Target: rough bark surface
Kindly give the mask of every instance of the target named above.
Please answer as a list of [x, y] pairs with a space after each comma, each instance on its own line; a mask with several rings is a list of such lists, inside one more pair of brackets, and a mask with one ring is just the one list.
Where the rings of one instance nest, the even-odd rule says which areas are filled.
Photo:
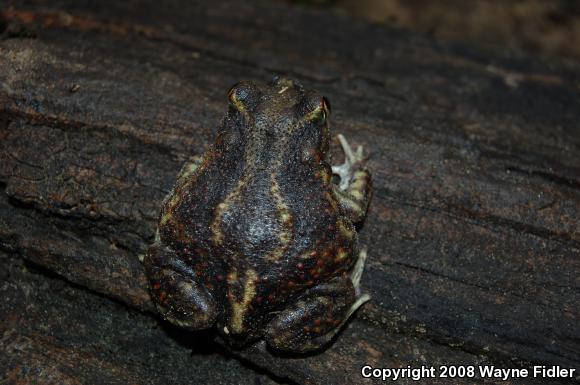
[[[362, 364], [390, 367], [449, 364], [491, 364], [507, 367], [541, 364], [580, 369], [580, 70], [579, 64], [474, 50], [461, 46], [440, 45], [434, 41], [329, 14], [264, 3], [213, 1], [124, 2], [56, 1], [12, 1], [1, 10], [0, 75], [0, 247], [77, 285], [148, 314], [153, 314], [139, 257], [153, 238], [157, 210], [185, 159], [209, 145], [226, 106], [228, 86], [242, 79], [267, 81], [275, 74], [288, 74], [325, 93], [333, 105], [332, 128], [372, 154], [368, 165], [374, 176], [375, 194], [360, 236], [370, 255], [362, 286], [374, 299], [357, 313], [329, 350], [309, 357], [280, 356], [256, 346], [232, 354], [296, 383], [369, 383], [359, 375]], [[181, 339], [196, 340], [187, 332], [152, 334], [158, 344], [174, 344]], [[169, 355], [180, 362], [187, 353], [167, 347]], [[148, 383], [146, 371], [133, 383]], [[543, 383], [541, 379], [527, 379], [525, 384]], [[491, 383], [495, 381], [474, 379], [468, 383]], [[437, 379], [429, 383], [451, 383], [450, 379]], [[120, 306], [110, 312], [132, 312]]]

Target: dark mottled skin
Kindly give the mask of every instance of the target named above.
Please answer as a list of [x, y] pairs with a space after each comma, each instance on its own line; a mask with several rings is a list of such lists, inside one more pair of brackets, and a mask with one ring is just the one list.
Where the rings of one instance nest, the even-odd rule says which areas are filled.
[[327, 343], [356, 308], [364, 301], [349, 273], [358, 257], [357, 235], [352, 221], [363, 218], [370, 198], [370, 178], [361, 161], [357, 163], [348, 188], [343, 192], [332, 182], [328, 151], [330, 135], [327, 120], [329, 109], [328, 101], [316, 92], [305, 90], [293, 80], [280, 79], [263, 86], [241, 81], [229, 92], [230, 106], [214, 144], [202, 158], [194, 158], [183, 168], [174, 188], [162, 204], [157, 239], [145, 256], [144, 263], [150, 280], [152, 297], [163, 316], [175, 324], [192, 329], [204, 329], [215, 325], [230, 343], [239, 346], [251, 340], [265, 338], [269, 345], [282, 350], [301, 352], [317, 349]]

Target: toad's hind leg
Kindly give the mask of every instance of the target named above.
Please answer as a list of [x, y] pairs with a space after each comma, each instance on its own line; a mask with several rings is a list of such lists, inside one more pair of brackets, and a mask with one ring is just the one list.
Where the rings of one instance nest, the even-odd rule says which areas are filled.
[[329, 343], [350, 317], [360, 306], [370, 299], [369, 294], [360, 294], [360, 281], [366, 257], [366, 251], [362, 251], [349, 277], [341, 276], [315, 286], [309, 289], [292, 304], [284, 310], [276, 314], [267, 326], [265, 335], [265, 339], [271, 347], [285, 351], [302, 353], [318, 349]]
[[345, 154], [345, 160], [343, 164], [339, 166], [332, 166], [332, 172], [340, 176], [340, 184], [334, 185], [333, 191], [336, 198], [344, 211], [353, 223], [360, 222], [365, 216], [372, 193], [371, 179], [370, 174], [364, 167], [365, 159], [363, 155], [362, 145], [358, 147], [356, 152], [353, 151], [343, 135], [337, 135]]
[[143, 261], [150, 283], [151, 296], [159, 312], [169, 321], [179, 326], [195, 330], [205, 329], [211, 327], [217, 319], [217, 307], [211, 293], [197, 281], [195, 272], [181, 261], [173, 250], [162, 245], [158, 241], [150, 247]]

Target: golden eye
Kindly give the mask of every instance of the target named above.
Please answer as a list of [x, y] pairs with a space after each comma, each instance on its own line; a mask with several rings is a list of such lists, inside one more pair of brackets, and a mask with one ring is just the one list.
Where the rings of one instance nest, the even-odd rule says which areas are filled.
[[325, 124], [329, 114], [330, 110], [330, 105], [326, 98], [322, 98], [319, 105], [311, 112], [307, 114], [306, 119], [310, 121], [314, 121], [320, 124]]
[[327, 111], [325, 109], [321, 109], [318, 119], [318, 121], [322, 124], [324, 124], [326, 122], [327, 116]]
[[235, 84], [229, 89], [228, 94], [228, 98], [232, 103], [234, 99], [235, 101], [235, 91], [237, 84]]
[[240, 111], [244, 111], [244, 105], [243, 100], [239, 97], [244, 95], [238, 95], [240, 94], [239, 89], [239, 83], [238, 83], [231, 88], [228, 93], [228, 98], [230, 102], [236, 109]]
[[252, 106], [253, 104], [259, 96], [260, 92], [258, 88], [254, 84], [250, 82], [242, 81], [232, 86], [228, 92], [228, 98], [230, 102], [236, 109], [240, 111], [244, 111]]

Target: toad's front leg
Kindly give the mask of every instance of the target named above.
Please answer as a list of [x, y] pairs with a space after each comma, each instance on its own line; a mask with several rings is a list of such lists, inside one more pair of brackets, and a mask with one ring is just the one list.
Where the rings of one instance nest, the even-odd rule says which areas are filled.
[[371, 177], [369, 172], [364, 167], [365, 159], [363, 155], [362, 145], [358, 147], [356, 152], [353, 151], [343, 135], [337, 135], [345, 154], [345, 160], [343, 164], [339, 166], [332, 166], [332, 172], [340, 176], [340, 183], [334, 186], [333, 192], [344, 211], [354, 224], [360, 222], [365, 216], [370, 200], [372, 193]]
[[151, 296], [159, 312], [169, 321], [179, 326], [195, 330], [205, 329], [211, 327], [217, 319], [217, 307], [212, 295], [205, 286], [197, 281], [195, 272], [181, 261], [175, 252], [158, 241], [150, 247], [143, 261], [150, 283]]
[[362, 250], [350, 276], [338, 277], [310, 288], [292, 304], [282, 311], [276, 314], [275, 318], [270, 321], [266, 328], [265, 339], [271, 347], [285, 351], [302, 353], [318, 349], [329, 343], [348, 319], [361, 305], [370, 299], [369, 295], [360, 293], [360, 281], [366, 257], [366, 251]]

